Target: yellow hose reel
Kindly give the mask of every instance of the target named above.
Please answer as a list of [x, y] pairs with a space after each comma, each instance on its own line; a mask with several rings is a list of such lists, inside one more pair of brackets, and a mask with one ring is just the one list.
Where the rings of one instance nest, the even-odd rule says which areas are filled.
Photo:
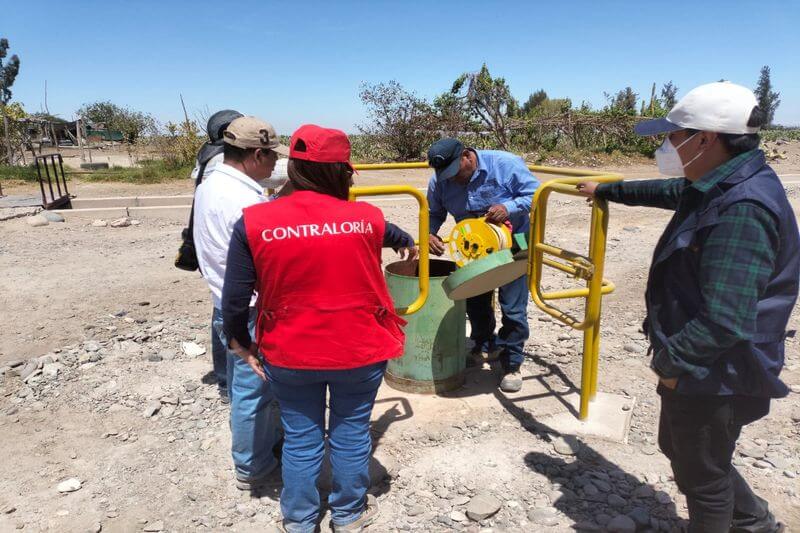
[[501, 250], [512, 248], [512, 235], [510, 229], [505, 225], [500, 226], [487, 222], [485, 217], [465, 219], [457, 223], [450, 235], [448, 246], [449, 253], [454, 262], [461, 267], [471, 262]]

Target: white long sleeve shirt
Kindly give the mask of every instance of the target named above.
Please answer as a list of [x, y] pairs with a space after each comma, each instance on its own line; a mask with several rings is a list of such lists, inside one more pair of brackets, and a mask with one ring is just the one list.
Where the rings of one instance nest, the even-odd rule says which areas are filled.
[[242, 211], [245, 207], [267, 201], [261, 186], [242, 172], [221, 162], [204, 180], [196, 190], [194, 204], [194, 221], [193, 238], [201, 271], [210, 288], [214, 307], [221, 308], [221, 298], [227, 260], [228, 249], [234, 225], [242, 215]]

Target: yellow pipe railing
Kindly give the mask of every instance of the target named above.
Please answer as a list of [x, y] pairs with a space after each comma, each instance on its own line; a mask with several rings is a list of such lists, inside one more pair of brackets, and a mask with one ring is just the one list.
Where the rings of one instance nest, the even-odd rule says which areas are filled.
[[406, 194], [410, 195], [416, 199], [419, 205], [419, 271], [418, 275], [419, 285], [419, 295], [411, 304], [404, 308], [397, 309], [398, 314], [409, 315], [419, 311], [426, 302], [429, 292], [429, 213], [427, 199], [423, 193], [414, 187], [402, 185], [389, 185], [385, 186], [372, 186], [350, 187], [349, 198], [353, 202], [357, 197]]
[[[545, 182], [538, 188], [531, 206], [531, 220], [529, 238], [529, 249], [528, 282], [533, 301], [543, 311], [573, 328], [584, 332], [579, 416], [582, 421], [588, 417], [589, 403], [596, 396], [599, 354], [600, 324], [602, 296], [611, 293], [615, 288], [613, 283], [603, 279], [608, 219], [607, 201], [596, 198], [592, 199], [589, 252], [587, 257], [544, 243], [546, 225], [547, 203], [551, 193], [555, 192], [576, 196], [582, 196], [575, 185], [588, 180], [603, 183], [619, 181], [622, 176], [591, 171], [531, 166], [539, 172], [573, 176]], [[548, 266], [586, 281], [586, 287], [542, 293], [541, 284], [543, 266]], [[548, 300], [566, 299], [581, 298], [586, 299], [583, 320], [579, 320], [570, 314], [547, 303]], [[567, 262], [567, 264], [548, 258], [545, 253]]]
[[[575, 186], [584, 180], [605, 183], [622, 180], [620, 175], [591, 170], [562, 168], [537, 165], [527, 165], [532, 172], [564, 177], [545, 182], [539, 187], [532, 202], [529, 247], [528, 282], [533, 301], [538, 307], [551, 316], [584, 333], [580, 407], [579, 416], [582, 420], [588, 417], [589, 402], [596, 396], [599, 355], [600, 323], [602, 296], [615, 291], [615, 284], [603, 278], [608, 220], [607, 202], [596, 198], [592, 200], [589, 249], [588, 256], [579, 255], [548, 244], [544, 242], [548, 198], [554, 192], [575, 196], [582, 196]], [[381, 190], [380, 194], [412, 194], [420, 204], [420, 297], [407, 308], [405, 314], [413, 313], [421, 307], [427, 296], [428, 225], [426, 201], [419, 190], [409, 187], [356, 187], [350, 190]], [[543, 266], [551, 267], [575, 277], [586, 281], [586, 287], [547, 292], [541, 291], [541, 279]], [[581, 298], [586, 300], [583, 320], [579, 320], [568, 313], [548, 304], [548, 300], [572, 299]], [[405, 163], [355, 164], [354, 168], [358, 170], [392, 170], [429, 168], [426, 162]], [[423, 265], [425, 265], [425, 287], [423, 290]], [[544, 254], [558, 258], [566, 263], [553, 260]], [[368, 192], [357, 196], [372, 194]]]

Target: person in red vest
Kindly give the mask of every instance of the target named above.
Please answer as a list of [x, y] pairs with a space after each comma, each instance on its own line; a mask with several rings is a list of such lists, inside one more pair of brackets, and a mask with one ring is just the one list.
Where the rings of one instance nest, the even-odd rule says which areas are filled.
[[[269, 380], [280, 405], [285, 437], [282, 459], [283, 488], [280, 501], [285, 532], [314, 532], [320, 513], [320, 498], [317, 485], [325, 448], [326, 392], [330, 408], [328, 434], [333, 480], [329, 501], [334, 532], [360, 531], [376, 519], [377, 507], [367, 500], [371, 446], [369, 427], [371, 411], [389, 359], [402, 355], [405, 321], [396, 315], [381, 266], [381, 248], [385, 245], [398, 248], [414, 239], [385, 222], [380, 209], [366, 203], [347, 201], [353, 173], [349, 140], [342, 131], [305, 124], [291, 138], [288, 172], [293, 194], [244, 209], [242, 219], [236, 224], [231, 242], [222, 299], [223, 326], [233, 350], [262, 378]], [[251, 340], [247, 326], [247, 307], [253, 290], [258, 292], [256, 338]]]

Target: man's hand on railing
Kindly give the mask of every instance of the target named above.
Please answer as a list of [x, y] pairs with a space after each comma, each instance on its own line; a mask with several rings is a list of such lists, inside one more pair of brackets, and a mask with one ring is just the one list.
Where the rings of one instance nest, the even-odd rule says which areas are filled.
[[442, 256], [445, 251], [445, 245], [443, 241], [438, 236], [434, 234], [430, 234], [429, 239], [429, 249], [430, 253], [436, 256]]
[[591, 202], [595, 195], [596, 190], [599, 184], [600, 183], [594, 182], [581, 182], [576, 185], [576, 188], [580, 194], [587, 197], [587, 203], [591, 203]]

